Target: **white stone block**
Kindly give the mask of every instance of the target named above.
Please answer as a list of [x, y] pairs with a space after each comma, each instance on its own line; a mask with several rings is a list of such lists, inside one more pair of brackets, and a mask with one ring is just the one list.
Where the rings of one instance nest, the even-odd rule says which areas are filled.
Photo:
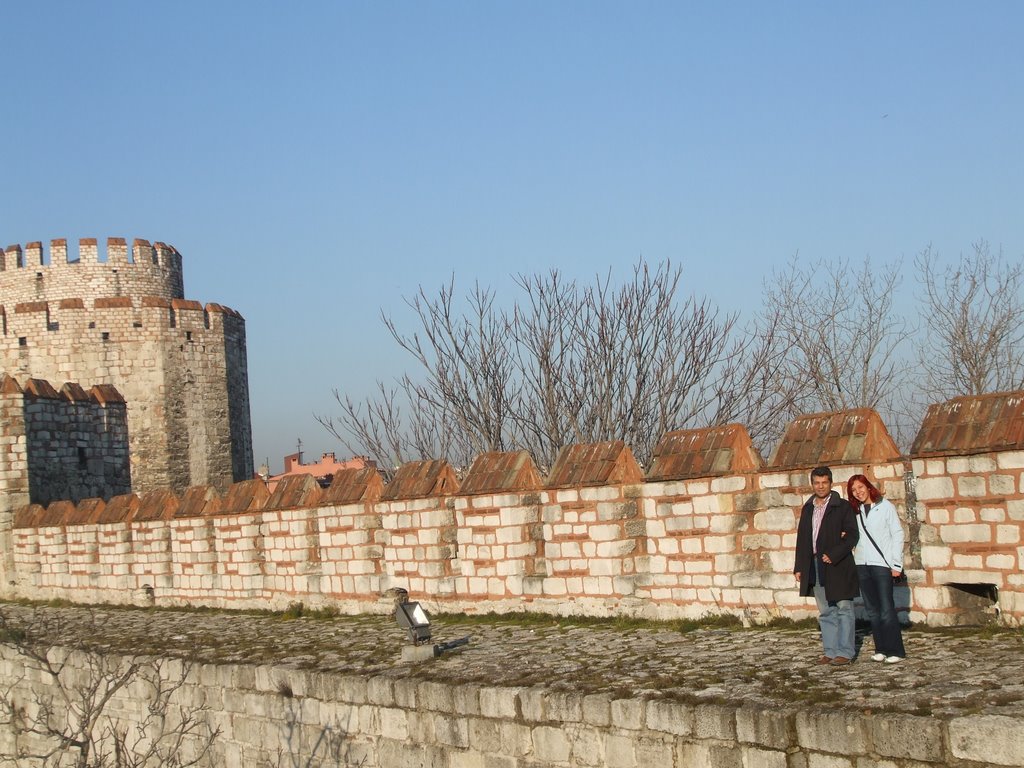
[[983, 566], [983, 560], [981, 554], [966, 554], [955, 552], [952, 553], [952, 567], [958, 569], [981, 569]]
[[996, 523], [1004, 522], [1006, 518], [1006, 514], [1004, 509], [997, 507], [983, 507], [979, 513], [980, 520], [985, 522]]
[[581, 501], [607, 501], [621, 498], [621, 492], [617, 487], [611, 486], [604, 486], [602, 487], [592, 487], [582, 488], [579, 493]]
[[709, 530], [713, 533], [734, 533], [743, 529], [746, 524], [746, 516], [742, 515], [728, 514], [720, 514], [711, 517], [709, 521]]
[[790, 486], [789, 474], [762, 474], [760, 477], [760, 487], [767, 489], [768, 488], [778, 488]]
[[981, 544], [990, 543], [992, 539], [992, 526], [981, 524], [967, 525], [944, 525], [939, 528], [939, 535], [942, 541], [948, 543], [968, 543]]
[[922, 565], [925, 569], [944, 568], [950, 564], [951, 560], [951, 552], [950, 548], [941, 546], [922, 546], [921, 551], [921, 561]]
[[563, 596], [568, 594], [566, 579], [554, 577], [550, 577], [544, 580], [543, 586], [544, 594], [556, 596]]
[[1007, 500], [1006, 505], [1007, 514], [1010, 520], [1021, 522], [1024, 521], [1024, 500], [1020, 499], [1010, 499], [1012, 500]]
[[965, 476], [957, 479], [957, 488], [960, 495], [964, 497], [975, 498], [987, 495], [987, 490], [984, 476]]
[[977, 521], [976, 515], [973, 508], [959, 507], [954, 510], [953, 515], [953, 522], [958, 524], [969, 523], [973, 523]]
[[970, 466], [970, 462], [968, 457], [950, 457], [946, 459], [946, 471], [951, 475], [967, 473], [971, 471]]
[[721, 553], [734, 551], [736, 547], [736, 541], [735, 537], [729, 536], [705, 536], [703, 542], [705, 551], [712, 553]]
[[621, 558], [637, 552], [636, 542], [632, 540], [619, 540], [621, 541], [603, 542], [597, 545], [596, 556], [602, 558]]
[[993, 554], [985, 557], [985, 567], [1000, 570], [1012, 570], [1017, 568], [1017, 561], [1014, 556], [1003, 554]]
[[501, 509], [499, 513], [500, 525], [505, 526], [518, 526], [530, 524], [537, 522], [539, 517], [537, 508], [533, 507], [515, 507]]
[[996, 463], [999, 469], [1024, 469], [1024, 451], [1008, 451], [995, 454]]
[[649, 539], [658, 539], [663, 538], [666, 534], [666, 527], [664, 521], [650, 518], [646, 521], [647, 534]]
[[1007, 525], [996, 525], [996, 543], [1001, 544], [1018, 544], [1021, 539], [1021, 530], [1019, 526]]
[[621, 560], [615, 559], [594, 559], [589, 562], [589, 570], [592, 575], [596, 577], [611, 577], [621, 575], [622, 569], [622, 564]]
[[532, 729], [532, 739], [534, 752], [538, 760], [548, 763], [566, 763], [571, 753], [571, 743], [566, 732], [562, 728], [545, 726], [538, 726]]
[[664, 700], [648, 700], [646, 707], [646, 727], [651, 730], [679, 736], [689, 736], [693, 730], [693, 711], [692, 707], [683, 703]]
[[776, 534], [769, 534], [759, 533], [753, 534], [743, 535], [740, 540], [741, 544], [741, 549], [746, 551], [763, 550], [771, 550], [778, 549], [781, 544], [781, 537]]
[[1019, 720], [1012, 717], [996, 715], [973, 715], [953, 719], [948, 725], [949, 747], [954, 757], [987, 765], [1017, 766], [1024, 765], [1024, 740], [1021, 736]]
[[969, 471], [974, 473], [987, 474], [994, 472], [997, 468], [997, 462], [992, 456], [980, 455], [970, 456], [968, 461]]
[[622, 535], [622, 531], [619, 525], [612, 524], [610, 525], [595, 525], [590, 528], [590, 538], [595, 541], [608, 541], [620, 538]]
[[712, 479], [710, 489], [712, 493], [730, 493], [745, 490], [747, 486], [747, 479], [743, 476], [735, 476], [731, 477], [723, 477]]
[[781, 508], [768, 509], [754, 514], [753, 519], [754, 528], [759, 531], [791, 531], [796, 529], [796, 516], [792, 508]]
[[1008, 496], [1017, 493], [1016, 478], [1010, 475], [997, 475], [993, 474], [988, 476], [989, 487], [990, 495], [1001, 496]]
[[719, 513], [722, 509], [719, 496], [715, 495], [708, 495], [706, 496], [696, 496], [693, 500], [693, 506], [695, 514], [712, 515]]
[[680, 540], [680, 546], [683, 553], [689, 555], [700, 554], [704, 551], [701, 537], [688, 537]]
[[946, 477], [930, 477], [928, 478], [919, 478], [916, 485], [917, 495], [919, 500], [930, 500], [949, 499], [953, 497], [954, 491], [952, 478]]

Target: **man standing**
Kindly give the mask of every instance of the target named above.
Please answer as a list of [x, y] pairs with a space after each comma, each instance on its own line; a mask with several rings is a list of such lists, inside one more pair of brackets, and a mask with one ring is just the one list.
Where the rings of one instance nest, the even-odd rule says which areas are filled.
[[810, 477], [813, 494], [803, 506], [798, 526], [794, 571], [802, 596], [814, 596], [817, 604], [824, 653], [818, 663], [839, 666], [851, 663], [855, 653], [855, 617], [853, 600], [859, 593], [858, 575], [852, 552], [857, 543], [859, 535], [855, 512], [848, 501], [832, 490], [832, 471], [827, 467], [821, 466], [812, 470]]

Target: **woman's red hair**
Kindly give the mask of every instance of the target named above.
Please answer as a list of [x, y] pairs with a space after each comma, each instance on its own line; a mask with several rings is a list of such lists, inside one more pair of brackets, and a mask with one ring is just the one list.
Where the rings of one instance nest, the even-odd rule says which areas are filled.
[[860, 503], [854, 496], [852, 490], [853, 484], [858, 481], [864, 484], [868, 490], [870, 503], [876, 503], [883, 498], [882, 494], [864, 474], [856, 474], [849, 479], [847, 485], [847, 497], [850, 502], [856, 508]]

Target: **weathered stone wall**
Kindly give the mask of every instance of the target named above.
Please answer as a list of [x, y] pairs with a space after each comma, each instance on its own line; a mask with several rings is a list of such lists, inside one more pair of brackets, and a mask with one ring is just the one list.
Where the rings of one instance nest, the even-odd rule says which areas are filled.
[[[813, 601], [798, 596], [792, 571], [798, 514], [809, 493], [808, 467], [821, 462], [832, 464], [837, 491], [854, 474], [868, 474], [897, 507], [908, 534], [910, 594], [900, 591], [912, 621], [951, 625], [965, 620], [962, 594], [971, 597], [971, 620], [991, 620], [998, 609], [1005, 624], [1024, 625], [1021, 572], [1024, 489], [1024, 452], [1021, 448], [907, 460], [897, 456], [887, 433], [879, 438], [877, 415], [859, 411], [806, 417], [795, 421], [769, 467], [749, 460], [749, 438], [741, 427], [717, 428], [695, 441], [670, 432], [646, 478], [622, 442], [567, 447], [543, 483], [527, 454], [484, 454], [460, 483], [444, 461], [410, 462], [385, 486], [374, 469], [338, 472], [328, 490], [308, 476], [285, 478], [271, 495], [259, 479], [235, 484], [222, 496], [214, 487], [192, 487], [182, 497], [163, 491], [48, 509], [30, 507], [18, 510], [11, 535], [9, 594], [42, 599], [60, 597], [81, 602], [201, 604], [223, 607], [284, 607], [293, 602], [338, 606], [349, 612], [373, 611], [380, 593], [398, 586], [446, 611], [532, 611], [551, 613], [675, 618], [727, 613], [752, 621], [813, 615]], [[76, 564], [72, 575], [40, 569], [42, 556], [53, 562]], [[96, 542], [92, 562], [82, 565], [81, 545], [73, 554], [71, 541]], [[741, 457], [743, 471], [731, 470], [728, 455]], [[713, 460], [685, 453], [691, 449], [714, 452]]]
[[32, 379], [27, 383], [24, 396], [24, 415], [28, 460], [29, 493], [31, 502], [43, 505], [62, 500], [78, 501], [92, 497], [107, 498], [131, 492], [131, 485], [126, 405], [115, 388], [103, 384], [87, 392], [78, 385], [65, 385], [59, 394], [46, 380]]
[[[202, 717], [218, 732], [210, 763], [225, 768], [323, 764], [387, 768], [418, 766], [465, 768], [528, 766], [556, 768], [670, 766], [747, 766], [751, 768], [784, 768], [795, 765], [865, 766], [894, 768], [1024, 766], [1024, 742], [1019, 737], [1021, 721], [1012, 716], [975, 714], [942, 718], [885, 712], [831, 710], [803, 703], [781, 708], [690, 703], [604, 694], [583, 695], [540, 687], [517, 688], [445, 683], [389, 676], [359, 676], [250, 665], [195, 665], [172, 699], [171, 722], [178, 712], [205, 708]], [[12, 695], [18, 703], [56, 692], [37, 674], [27, 674], [23, 661], [9, 646], [0, 646], [0, 678], [10, 682]], [[117, 692], [108, 706], [123, 726], [144, 720], [150, 702], [145, 690], [130, 686]], [[51, 652], [67, 660], [69, 670], [88, 680], [90, 673], [83, 655]], [[16, 747], [11, 729], [0, 730], [0, 754], [13, 754]], [[164, 663], [165, 679], [176, 680], [182, 675], [181, 661]], [[186, 740], [180, 755], [192, 755], [196, 744]]]
[[97, 261], [95, 240], [81, 241], [81, 261], [67, 263], [64, 241], [53, 241], [50, 264], [40, 265], [41, 245], [29, 244], [24, 254], [15, 245], [0, 254], [0, 370], [20, 378], [45, 378], [57, 386], [66, 381], [111, 384], [121, 392], [128, 404], [132, 482], [136, 493], [168, 488], [180, 493], [190, 486], [210, 484], [223, 490], [232, 482], [251, 478], [253, 470], [244, 321], [237, 312], [216, 304], [203, 305], [182, 298], [181, 256], [172, 247], [135, 240], [131, 263], [123, 239], [108, 239], [108, 261]]

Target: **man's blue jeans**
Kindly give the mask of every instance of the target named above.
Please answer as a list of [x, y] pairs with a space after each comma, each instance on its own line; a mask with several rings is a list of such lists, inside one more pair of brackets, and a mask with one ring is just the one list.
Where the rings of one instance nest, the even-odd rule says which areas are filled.
[[826, 598], [822, 570], [829, 568], [815, 556], [816, 580], [813, 591], [819, 614], [818, 619], [824, 650], [824, 655], [830, 658], [842, 657], [853, 659], [856, 651], [855, 640], [855, 615], [853, 599], [829, 602]]

